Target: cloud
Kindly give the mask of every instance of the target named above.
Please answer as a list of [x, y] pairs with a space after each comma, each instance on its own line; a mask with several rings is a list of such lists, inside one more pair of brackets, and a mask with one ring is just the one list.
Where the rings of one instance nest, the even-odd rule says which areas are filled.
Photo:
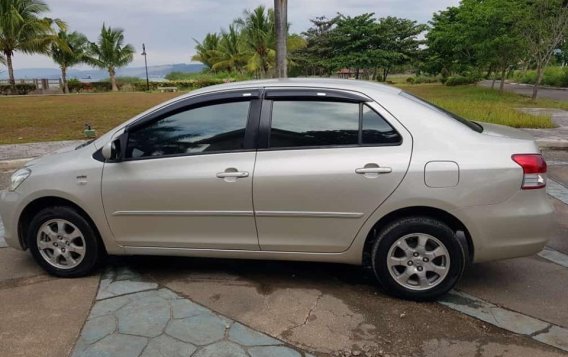
[[[221, 27], [225, 28], [236, 18], [242, 16], [243, 9], [251, 9], [261, 4], [271, 8], [274, 0], [79, 0], [46, 0], [51, 9], [50, 17], [58, 17], [67, 21], [71, 30], [77, 30], [87, 35], [92, 41], [96, 40], [103, 22], [110, 26], [124, 28], [127, 42], [133, 44], [139, 54], [143, 42], [147, 46], [149, 63], [153, 65], [189, 62], [195, 46], [193, 38], [202, 39], [206, 33], [219, 31]], [[366, 12], [374, 12], [376, 17], [393, 16], [409, 18], [425, 24], [434, 12], [456, 4], [460, 0], [289, 0], [289, 11], [288, 18], [292, 32], [302, 32], [310, 26], [309, 19], [318, 16], [334, 17], [338, 12], [348, 15], [356, 15]], [[40, 67], [56, 67], [47, 57], [38, 55], [32, 56], [17, 54], [15, 68]], [[143, 57], [137, 54], [133, 66], [143, 65]]]

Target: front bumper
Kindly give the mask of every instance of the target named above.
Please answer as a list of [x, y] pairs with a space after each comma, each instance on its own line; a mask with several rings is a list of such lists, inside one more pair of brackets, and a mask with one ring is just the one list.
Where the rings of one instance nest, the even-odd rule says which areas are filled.
[[8, 246], [16, 249], [23, 250], [24, 249], [19, 238], [18, 229], [18, 224], [21, 211], [20, 207], [22, 202], [22, 195], [17, 192], [0, 191], [0, 216], [3, 222], [4, 228], [4, 237]]
[[467, 225], [471, 235], [474, 247], [474, 262], [481, 262], [519, 257], [532, 255], [541, 251], [549, 240], [554, 230], [554, 207], [552, 203], [552, 199], [548, 197], [544, 189], [540, 190], [532, 190], [520, 191], [504, 202], [492, 205], [468, 207], [461, 210], [461, 215], [467, 218]]

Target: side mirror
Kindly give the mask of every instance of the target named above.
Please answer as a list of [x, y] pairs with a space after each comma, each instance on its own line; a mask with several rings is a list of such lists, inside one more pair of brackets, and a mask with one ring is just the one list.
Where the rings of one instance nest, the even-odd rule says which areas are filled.
[[101, 153], [105, 160], [110, 161], [120, 161], [121, 157], [121, 137], [118, 138], [104, 145], [101, 151]]

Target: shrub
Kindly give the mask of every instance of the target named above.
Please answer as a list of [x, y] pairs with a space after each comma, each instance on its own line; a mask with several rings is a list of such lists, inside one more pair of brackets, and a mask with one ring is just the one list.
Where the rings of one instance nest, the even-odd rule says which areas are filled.
[[26, 95], [36, 90], [37, 88], [35, 84], [21, 83], [20, 84], [16, 84], [14, 88], [10, 85], [0, 85], [0, 95]]
[[410, 77], [406, 79], [406, 82], [410, 84], [417, 84], [432, 83], [436, 83], [440, 80], [436, 77], [421, 76], [417, 76], [415, 77]]
[[448, 78], [445, 84], [447, 86], [454, 86], [472, 84], [477, 82], [478, 78], [462, 76], [457, 75], [459, 76], [452, 76]]
[[413, 77], [408, 77], [407, 79], [406, 77], [406, 82], [410, 84], [414, 84], [415, 82], [415, 78]]
[[[560, 87], [568, 87], [568, 67], [550, 66], [550, 67], [545, 68], [541, 85]], [[530, 84], [536, 84], [537, 74], [535, 70], [531, 70], [524, 72], [517, 72], [514, 79], [521, 83]]]

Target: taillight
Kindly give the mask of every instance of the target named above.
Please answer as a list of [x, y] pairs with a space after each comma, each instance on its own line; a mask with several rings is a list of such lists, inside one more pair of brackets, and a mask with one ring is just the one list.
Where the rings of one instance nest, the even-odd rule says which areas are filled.
[[546, 185], [546, 179], [544, 175], [547, 171], [547, 164], [541, 154], [514, 154], [511, 159], [521, 166], [524, 172], [522, 187], [521, 188], [526, 190], [544, 188]]

